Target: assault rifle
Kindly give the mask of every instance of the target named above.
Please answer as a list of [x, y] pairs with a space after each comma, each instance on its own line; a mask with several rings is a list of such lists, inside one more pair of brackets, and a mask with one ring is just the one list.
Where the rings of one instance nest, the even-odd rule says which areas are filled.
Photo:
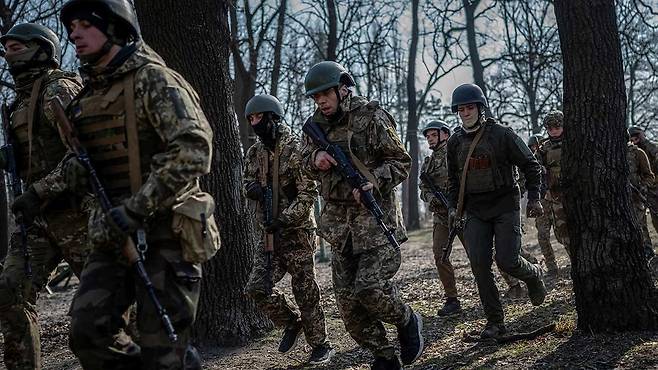
[[[263, 216], [263, 222], [266, 227], [271, 225], [274, 218], [273, 211], [273, 190], [272, 185], [268, 180], [270, 171], [269, 170], [269, 158], [266, 157], [261, 163], [261, 181], [260, 181], [263, 194], [261, 205]], [[274, 243], [275, 235], [264, 230], [264, 247], [266, 262], [266, 275], [267, 293], [268, 295], [272, 293], [273, 284], [272, 277], [272, 260], [274, 248]]]
[[[442, 263], [447, 263], [451, 252], [453, 243], [456, 236], [461, 231], [463, 227], [461, 222], [456, 222], [452, 226], [449, 231], [448, 239], [445, 246], [442, 249], [443, 254], [442, 259]], [[420, 176], [421, 181], [427, 185], [430, 189], [432, 193], [443, 205], [449, 212], [449, 204], [446, 198], [442, 192], [434, 185], [432, 181], [426, 173], [422, 173]]]
[[[5, 172], [9, 180], [9, 189], [11, 193], [11, 199], [7, 198], [7, 204], [12, 202], [23, 193], [23, 186], [17, 170], [14, 147], [10, 140], [10, 136], [8, 132], [10, 126], [9, 109], [7, 105], [3, 103], [2, 110], [2, 133], [4, 144], [0, 149], [4, 152], [6, 159], [7, 166]], [[19, 231], [22, 251], [24, 260], [24, 267], [25, 275], [29, 280], [32, 276], [32, 270], [31, 266], [27, 235], [27, 227], [21, 214], [16, 214], [15, 217]], [[8, 233], [8, 228], [2, 232]]]
[[352, 187], [360, 192], [361, 196], [361, 201], [375, 219], [390, 243], [395, 249], [399, 249], [400, 246], [394, 235], [393, 231], [387, 227], [384, 221], [384, 214], [374, 197], [371, 190], [366, 191], [362, 188], [369, 182], [361, 173], [356, 170], [351, 162], [339, 146], [328, 141], [324, 132], [314, 121], [308, 120], [304, 125], [302, 129], [317, 146], [332, 156], [337, 163], [335, 168], [347, 181]]
[[[77, 137], [73, 127], [66, 114], [62, 103], [60, 99], [57, 97], [50, 101], [59, 123], [61, 132], [65, 138], [70, 148], [74, 153], [77, 159], [87, 171], [91, 185], [96, 197], [100, 204], [103, 211], [107, 214], [113, 206], [101, 182], [86, 150], [81, 144]], [[127, 258], [129, 262], [134, 268], [136, 274], [143, 283], [152, 302], [157, 312], [171, 343], [176, 342], [178, 338], [170, 319], [165, 309], [161, 304], [155, 293], [154, 287], [146, 271], [144, 264], [144, 256], [147, 250], [146, 235], [144, 229], [138, 229], [136, 233], [137, 246], [131, 237], [128, 237], [121, 253]]]

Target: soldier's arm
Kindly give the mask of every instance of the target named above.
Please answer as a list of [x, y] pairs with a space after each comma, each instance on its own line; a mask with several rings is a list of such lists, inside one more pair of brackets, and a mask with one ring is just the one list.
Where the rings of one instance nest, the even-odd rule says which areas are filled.
[[456, 150], [455, 146], [457, 145], [457, 139], [453, 139], [454, 135], [449, 138], [447, 145], [448, 179], [448, 192], [447, 197], [451, 208], [456, 208], [458, 200], [460, 184], [460, 177], [458, 159]]
[[300, 147], [301, 169], [304, 175], [314, 180], [318, 180], [320, 175], [320, 171], [316, 168], [314, 163], [316, 154], [319, 149], [307, 135], [303, 133]]
[[[67, 79], [59, 79], [47, 85], [45, 88], [42, 105], [46, 123], [50, 125], [58, 131], [62, 145], [67, 146], [66, 140], [62, 135], [57, 119], [50, 102], [55, 98], [59, 98], [63, 105], [66, 107], [80, 91], [81, 87], [77, 84]], [[73, 154], [67, 154], [57, 166], [49, 173], [42, 178], [34, 182], [33, 187], [40, 198], [45, 201], [55, 198], [67, 190], [67, 187], [62, 170], [63, 164]]]
[[[420, 195], [421, 200], [427, 202], [431, 201], [432, 197], [431, 189], [421, 180], [419, 180], [419, 188], [421, 192]], [[428, 171], [431, 159], [431, 156], [426, 156], [422, 165], [420, 173], [427, 173]]]
[[199, 177], [209, 173], [212, 155], [212, 131], [204, 114], [201, 110], [198, 97], [191, 87], [181, 85], [178, 78], [174, 77], [174, 72], [158, 66], [148, 66], [141, 69], [135, 76], [135, 95], [138, 120], [145, 119], [150, 123], [165, 145], [165, 149], [152, 157], [150, 174], [139, 190], [125, 202], [127, 208], [144, 217], [149, 216], [161, 206], [165, 200], [175, 195]]
[[296, 143], [292, 155], [289, 157], [291, 170], [295, 175], [295, 180], [297, 195], [292, 201], [289, 206], [280, 212], [279, 218], [283, 223], [292, 225], [299, 224], [306, 220], [312, 212], [315, 202], [318, 196], [317, 183], [302, 171], [301, 166], [301, 158], [298, 145]]
[[374, 115], [373, 120], [374, 135], [370, 135], [371, 144], [375, 151], [379, 156], [380, 163], [372, 172], [377, 181], [380, 192], [384, 194], [389, 193], [392, 189], [403, 181], [408, 177], [411, 165], [411, 158], [405, 149], [398, 136], [394, 124], [386, 113], [379, 108]]
[[639, 170], [639, 174], [641, 178], [643, 185], [647, 187], [651, 187], [654, 183], [655, 179], [655, 174], [652, 172], [650, 163], [648, 157], [645, 152], [641, 149], [637, 147], [637, 155]]
[[538, 200], [540, 196], [540, 191], [542, 171], [541, 166], [526, 144], [514, 133], [508, 128], [505, 137], [507, 148], [511, 162], [518, 167], [525, 178], [525, 187], [528, 193], [528, 200]]
[[243, 183], [242, 185], [243, 193], [246, 193], [246, 186], [250, 183], [254, 181], [259, 181], [258, 174], [259, 169], [258, 167], [259, 165], [257, 156], [256, 143], [255, 145], [250, 146], [245, 155], [243, 166]]

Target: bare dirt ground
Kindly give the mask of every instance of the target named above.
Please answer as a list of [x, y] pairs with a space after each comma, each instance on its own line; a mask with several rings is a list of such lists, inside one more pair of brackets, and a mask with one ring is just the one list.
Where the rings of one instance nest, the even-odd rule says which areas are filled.
[[[658, 332], [636, 332], [620, 334], [593, 335], [575, 330], [576, 318], [571, 284], [568, 275], [568, 259], [563, 248], [553, 240], [559, 264], [562, 268], [562, 278], [549, 283], [549, 294], [543, 306], [534, 308], [526, 298], [513, 300], [504, 298], [507, 329], [514, 332], [526, 332], [553, 322], [557, 323], [556, 331], [531, 340], [520, 341], [506, 345], [478, 344], [463, 342], [464, 333], [481, 329], [485, 322], [466, 256], [461, 246], [455, 245], [452, 259], [456, 269], [458, 288], [464, 312], [460, 315], [450, 318], [439, 318], [436, 314], [443, 301], [443, 292], [433, 262], [431, 247], [431, 230], [425, 229], [411, 234], [409, 242], [403, 244], [403, 264], [395, 279], [401, 290], [403, 298], [424, 317], [425, 353], [410, 369], [494, 368], [515, 369], [525, 368], [646, 369], [658, 369]], [[282, 331], [277, 330], [245, 347], [202, 351], [204, 368], [213, 369], [367, 369], [372, 356], [359, 348], [346, 332], [338, 314], [331, 286], [330, 264], [321, 262], [316, 269], [327, 319], [329, 337], [338, 352], [329, 365], [319, 367], [303, 366], [311, 350], [300, 337], [299, 346], [286, 356], [275, 351]], [[44, 369], [80, 369], [67, 345], [68, 319], [66, 312], [76, 284], [52, 295], [43, 294], [39, 302]], [[534, 227], [526, 225], [525, 245], [535, 257], [542, 258], [536, 243], [536, 232]], [[397, 344], [395, 328], [389, 326], [389, 338]], [[502, 293], [508, 288], [498, 275], [498, 285]], [[654, 231], [651, 238], [658, 242], [658, 236]]]

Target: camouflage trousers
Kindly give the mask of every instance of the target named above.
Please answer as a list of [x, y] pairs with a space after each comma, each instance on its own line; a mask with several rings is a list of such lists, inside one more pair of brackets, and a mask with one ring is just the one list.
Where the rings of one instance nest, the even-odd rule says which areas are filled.
[[338, 308], [347, 331], [354, 340], [362, 347], [370, 351], [373, 355], [385, 358], [391, 358], [396, 355], [394, 346], [388, 341], [383, 323], [388, 323], [399, 327], [408, 324], [412, 312], [411, 308], [402, 301], [399, 295], [397, 286], [390, 281], [399, 269], [401, 262], [401, 256], [400, 251], [387, 244], [368, 249], [358, 254], [353, 253], [352, 244], [352, 236], [350, 235], [344, 245], [344, 249], [339, 252], [334, 248], [332, 255], [332, 277]]
[[[85, 369], [183, 369], [186, 354], [194, 350], [190, 343], [191, 329], [195, 320], [202, 274], [201, 265], [183, 261], [180, 243], [176, 240], [166, 239], [156, 241], [150, 240], [144, 263], [146, 271], [152, 282], [159, 301], [168, 313], [178, 337], [175, 343], [170, 342], [155, 308], [142, 281], [120, 255], [118, 249], [95, 248], [89, 257], [82, 274], [80, 286], [73, 301], [71, 309], [72, 320], [70, 338], [71, 349]], [[124, 332], [126, 321], [124, 313], [136, 300], [137, 306], [137, 325], [140, 336], [139, 347]]]
[[541, 203], [544, 209], [544, 213], [542, 216], [535, 218], [535, 224], [537, 231], [537, 237], [540, 248], [545, 260], [545, 263], [549, 273], [557, 272], [558, 267], [556, 261], [554, 251], [551, 244], [550, 235], [550, 231], [553, 225], [551, 206], [550, 200], [542, 199]]
[[653, 248], [652, 243], [649, 232], [647, 220], [647, 208], [645, 204], [641, 200], [637, 199], [633, 199], [633, 206], [641, 226], [642, 231], [643, 245], [646, 252], [647, 256], [653, 256]]
[[649, 188], [647, 194], [647, 208], [649, 209], [652, 221], [653, 226], [656, 232], [658, 232], [658, 186], [652, 187], [654, 188]]
[[569, 238], [566, 215], [562, 202], [562, 198], [561, 194], [553, 193], [550, 198], [545, 200], [549, 205], [549, 207], [545, 208], [545, 212], [549, 212], [553, 226], [555, 235], [558, 242], [565, 246], [567, 253], [569, 253]]
[[4, 362], [8, 369], [40, 369], [42, 365], [40, 349], [40, 329], [36, 307], [39, 292], [44, 288], [51, 274], [64, 257], [76, 275], [80, 276], [88, 251], [88, 245], [85, 241], [86, 229], [86, 217], [73, 212], [47, 214], [48, 220], [39, 217], [27, 230], [27, 241], [32, 278], [28, 279], [25, 273], [25, 261], [20, 233], [16, 232], [11, 236], [10, 249], [5, 261], [4, 271], [0, 275], [0, 325], [4, 339]]
[[[324, 311], [320, 303], [320, 291], [315, 276], [314, 261], [315, 245], [315, 233], [311, 230], [288, 230], [283, 237], [277, 239], [271, 262], [271, 271], [268, 273], [266, 256], [262, 241], [254, 256], [253, 266], [245, 291], [253, 298], [260, 309], [264, 311], [277, 327], [285, 327], [301, 321], [306, 340], [313, 349], [327, 342], [327, 336]], [[298, 307], [274, 285], [282, 279], [287, 272], [291, 275], [292, 292]], [[271, 286], [271, 294], [267, 293]]]

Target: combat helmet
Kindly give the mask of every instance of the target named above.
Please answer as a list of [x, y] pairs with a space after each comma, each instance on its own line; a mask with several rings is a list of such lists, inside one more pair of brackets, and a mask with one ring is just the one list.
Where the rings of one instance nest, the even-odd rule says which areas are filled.
[[247, 103], [245, 107], [245, 118], [252, 114], [264, 112], [272, 112], [281, 119], [284, 115], [284, 111], [282, 105], [279, 100], [275, 97], [271, 95], [267, 94], [261, 94], [252, 97]]
[[355, 86], [355, 81], [347, 69], [340, 64], [333, 61], [324, 61], [316, 64], [311, 67], [306, 74], [304, 83], [305, 89], [305, 94], [307, 97], [330, 88], [337, 87], [342, 84], [349, 86]]
[[5, 34], [0, 37], [0, 42], [4, 43], [9, 40], [16, 40], [25, 43], [32, 41], [36, 42], [45, 50], [49, 57], [49, 62], [55, 67], [59, 67], [61, 60], [61, 50], [60, 41], [57, 35], [50, 29], [42, 25], [34, 23], [23, 23], [14, 26]]
[[458, 106], [462, 105], [475, 103], [480, 104], [486, 108], [488, 108], [488, 103], [486, 98], [481, 88], [474, 84], [467, 83], [459, 86], [454, 90], [452, 94], [451, 105], [452, 112], [455, 113], [458, 111]]
[[446, 132], [449, 136], [451, 133], [451, 131], [449, 127], [446, 122], [438, 120], [435, 120], [430, 122], [423, 128], [422, 132], [423, 136], [425, 136], [429, 130], [435, 129], [437, 130]]

